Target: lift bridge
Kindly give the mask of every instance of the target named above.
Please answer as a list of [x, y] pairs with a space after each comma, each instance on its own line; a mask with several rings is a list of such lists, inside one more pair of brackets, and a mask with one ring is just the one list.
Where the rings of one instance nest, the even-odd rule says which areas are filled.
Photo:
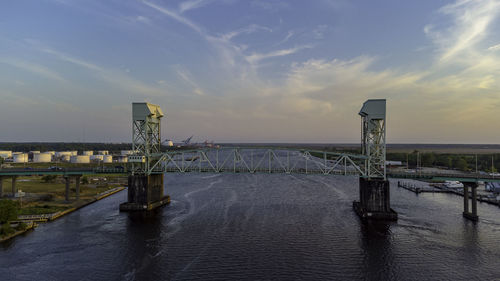
[[390, 208], [389, 183], [386, 178], [386, 99], [373, 99], [365, 102], [359, 113], [362, 122], [361, 133], [361, 142], [362, 154], [352, 154], [288, 148], [270, 147], [238, 147], [206, 148], [161, 152], [161, 119], [164, 115], [160, 106], [148, 103], [133, 103], [133, 116], [132, 120], [133, 134], [133, 150], [135, 154], [128, 157], [131, 167], [129, 178], [128, 201], [120, 205], [120, 211], [149, 211], [170, 202], [170, 197], [164, 195], [163, 180], [164, 175], [170, 172], [183, 173], [194, 172], [217, 173], [289, 173], [335, 175], [352, 175], [360, 177], [360, 200], [353, 203], [353, 207], [360, 216], [364, 218], [396, 220], [398, 215]]

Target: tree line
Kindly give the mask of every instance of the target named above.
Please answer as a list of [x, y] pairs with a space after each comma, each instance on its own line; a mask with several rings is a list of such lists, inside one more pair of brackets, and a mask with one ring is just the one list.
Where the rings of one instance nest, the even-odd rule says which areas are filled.
[[[415, 168], [417, 165], [417, 159], [418, 157], [418, 167], [438, 167], [450, 169], [455, 169], [465, 171], [475, 171], [476, 167], [476, 155], [472, 154], [458, 154], [446, 153], [424, 152], [419, 152], [417, 149], [412, 152], [407, 153], [403, 152], [386, 152], [386, 161], [401, 161], [405, 166], [408, 162], [408, 168]], [[497, 154], [477, 154], [477, 167], [478, 171], [493, 172], [498, 172], [500, 169], [500, 154], [496, 153]], [[339, 153], [361, 154], [361, 148], [338, 148], [324, 147], [322, 151], [329, 151]]]
[[41, 151], [72, 151], [76, 150], [80, 152], [88, 150], [106, 150], [111, 151], [132, 150], [132, 143], [90, 143], [56, 142], [52, 143], [40, 142], [32, 142], [20, 143], [8, 142], [4, 142], [0, 144], [0, 150], [5, 150], [18, 152]]
[[[413, 168], [417, 166], [417, 159], [418, 157], [419, 166], [426, 167], [440, 167], [452, 169], [456, 169], [466, 171], [475, 171], [476, 167], [476, 155], [466, 154], [446, 154], [430, 152], [419, 153], [417, 150], [411, 153], [387, 153], [386, 160], [393, 161], [400, 161], [404, 163], [408, 162], [408, 166]], [[500, 154], [477, 154], [477, 169], [480, 171], [493, 172], [497, 172], [500, 165]]]

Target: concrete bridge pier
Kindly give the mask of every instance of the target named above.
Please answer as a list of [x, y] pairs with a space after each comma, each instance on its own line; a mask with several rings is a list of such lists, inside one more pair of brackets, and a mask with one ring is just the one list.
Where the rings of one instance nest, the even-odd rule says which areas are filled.
[[[463, 217], [470, 220], [474, 221], [478, 221], [477, 208], [477, 183], [473, 182], [475, 183], [464, 183], [464, 206]], [[469, 187], [471, 190], [471, 211], [469, 211]]]
[[0, 198], [3, 197], [3, 178], [4, 177], [0, 176]]
[[79, 200], [80, 198], [80, 180], [81, 176], [80, 175], [76, 175], [78, 176], [75, 176], [75, 188], [76, 196], [76, 200]]
[[12, 196], [14, 197], [16, 192], [17, 192], [16, 186], [17, 176], [12, 176]]
[[164, 196], [163, 174], [153, 174], [149, 175], [141, 174], [135, 174], [128, 177], [128, 202], [122, 203], [120, 206], [120, 211], [132, 212], [143, 211], [150, 211], [159, 207], [170, 203], [170, 196]]
[[68, 202], [69, 202], [69, 198], [70, 184], [70, 177], [68, 176], [66, 176], [64, 177], [65, 181], [65, 201]]
[[70, 198], [70, 190], [71, 178], [74, 178], [75, 180], [75, 196], [76, 200], [79, 200], [80, 198], [80, 181], [81, 175], [77, 175], [73, 176], [64, 176], [65, 182], [65, 201], [68, 202], [70, 201], [69, 196]]
[[397, 214], [394, 210], [390, 208], [390, 186], [389, 181], [382, 178], [378, 179], [368, 179], [361, 177], [359, 179], [359, 189], [360, 201], [353, 201], [353, 207], [356, 212], [362, 219], [394, 221], [397, 220]]

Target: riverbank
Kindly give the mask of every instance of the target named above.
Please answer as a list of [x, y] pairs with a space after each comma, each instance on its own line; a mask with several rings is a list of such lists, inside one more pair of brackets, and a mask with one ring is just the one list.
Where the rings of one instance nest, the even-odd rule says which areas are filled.
[[[0, 243], [11, 239], [15, 237], [25, 233], [29, 231], [30, 230], [34, 229], [38, 226], [37, 225], [35, 222], [31, 221], [32, 222], [23, 222], [27, 225], [26, 226], [24, 229], [20, 230], [18, 230], [10, 234], [3, 237], [0, 237]], [[16, 223], [14, 224], [16, 225], [20, 222]]]
[[55, 220], [63, 216], [96, 202], [105, 198], [121, 191], [126, 188], [122, 186], [123, 187], [118, 187], [108, 190], [97, 195], [89, 201], [83, 202], [78, 205], [68, 209], [49, 214], [33, 215], [22, 215], [18, 216], [17, 223], [23, 222], [28, 226], [25, 230], [17, 231], [7, 236], [0, 238], [0, 243], [11, 239], [28, 231], [29, 230], [33, 229], [37, 226], [36, 222], [46, 222]]

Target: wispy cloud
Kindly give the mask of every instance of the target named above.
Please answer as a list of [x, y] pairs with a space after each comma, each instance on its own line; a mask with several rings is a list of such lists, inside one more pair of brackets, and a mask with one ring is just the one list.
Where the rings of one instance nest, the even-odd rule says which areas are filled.
[[187, 26], [197, 32], [201, 34], [203, 34], [202, 28], [187, 18], [182, 16], [175, 12], [171, 10], [148, 1], [143, 0], [142, 2], [146, 5], [154, 9], [163, 14], [168, 16], [173, 19]]
[[209, 3], [211, 1], [207, 0], [187, 0], [189, 1], [184, 1], [179, 4], [179, 11], [180, 13], [184, 13], [186, 11], [202, 7]]
[[487, 36], [489, 27], [493, 20], [497, 17], [500, 10], [500, 2], [495, 0], [460, 0], [440, 8], [438, 12], [442, 15], [451, 19], [452, 25], [445, 28], [441, 25], [437, 26], [432, 24], [425, 26], [424, 31], [440, 48], [440, 61], [445, 62], [452, 60], [458, 56], [468, 55], [475, 53], [475, 49], [478, 43]]
[[237, 36], [241, 34], [248, 34], [253, 33], [260, 30], [270, 32], [272, 32], [272, 29], [267, 27], [255, 24], [252, 24], [248, 26], [247, 27], [235, 30], [227, 33], [221, 36], [220, 38], [228, 41]]
[[49, 48], [42, 48], [41, 51], [55, 56], [61, 60], [86, 68], [90, 70], [96, 70], [104, 73], [104, 69], [92, 63], [82, 60], [54, 50]]
[[119, 71], [103, 67], [96, 64], [64, 53], [56, 50], [44, 47], [40, 50], [52, 55], [61, 60], [86, 69], [91, 71], [101, 79], [116, 87], [122, 88], [122, 89], [145, 95], [158, 96], [166, 95], [167, 94], [164, 89], [157, 88], [136, 79]]
[[254, 64], [262, 60], [275, 57], [278, 57], [290, 55], [307, 48], [312, 48], [312, 46], [310, 45], [303, 45], [305, 46], [300, 46], [292, 48], [279, 50], [274, 51], [266, 53], [254, 53], [248, 56], [246, 56], [246, 60], [251, 64]]
[[219, 62], [223, 68], [226, 68], [229, 75], [234, 75], [240, 80], [245, 79], [249, 81], [255, 81], [256, 77], [250, 77], [256, 75], [255, 70], [255, 64], [260, 60], [272, 57], [287, 55], [312, 46], [303, 46], [295, 48], [275, 51], [265, 54], [254, 53], [250, 55], [245, 54], [247, 46], [234, 43], [230, 40], [237, 36], [243, 34], [247, 34], [259, 31], [273, 32], [270, 28], [255, 24], [221, 35], [215, 36], [209, 33], [206, 29], [172, 10], [152, 3], [146, 0], [143, 0], [143, 3], [150, 7], [197, 32], [203, 38], [218, 52], [220, 58]]
[[323, 24], [321, 25], [319, 25], [312, 31], [314, 39], [321, 40], [319, 39], [324, 39], [324, 35], [328, 28], [328, 26]]
[[192, 77], [192, 75], [188, 70], [184, 70], [178, 69], [177, 72], [178, 75], [193, 88], [193, 92], [198, 95], [205, 95], [204, 91], [202, 90], [194, 80]]
[[134, 18], [134, 21], [139, 22], [145, 23], [148, 24], [152, 24], [151, 19], [147, 18], [149, 17], [139, 15]]
[[267, 10], [277, 10], [287, 8], [289, 7], [289, 4], [287, 2], [280, 0], [253, 0], [251, 3], [251, 5], [257, 7]]
[[277, 43], [276, 42], [275, 46], [283, 44], [287, 42], [291, 37], [295, 35], [295, 32], [293, 30], [289, 30], [287, 34], [284, 39], [283, 39]]
[[37, 64], [18, 59], [6, 58], [0, 58], [0, 63], [7, 64], [14, 67], [42, 76], [42, 77], [54, 80], [61, 81], [65, 81], [58, 73], [44, 66]]
[[495, 51], [500, 50], [500, 44], [498, 44], [488, 47], [488, 50], [493, 51]]

